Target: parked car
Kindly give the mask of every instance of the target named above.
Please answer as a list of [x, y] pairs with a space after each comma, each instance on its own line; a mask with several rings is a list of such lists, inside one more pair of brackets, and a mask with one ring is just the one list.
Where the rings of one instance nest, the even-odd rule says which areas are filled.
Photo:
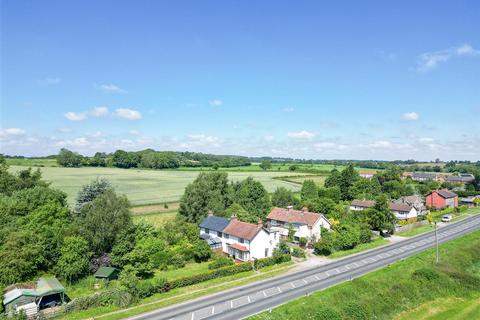
[[450, 222], [452, 219], [452, 215], [444, 215], [441, 220], [443, 222]]

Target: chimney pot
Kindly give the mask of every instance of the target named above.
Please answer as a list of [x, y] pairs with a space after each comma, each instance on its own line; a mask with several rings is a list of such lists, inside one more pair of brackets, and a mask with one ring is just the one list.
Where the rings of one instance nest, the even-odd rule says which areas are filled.
[[214, 215], [212, 210], [208, 210], [208, 216], [213, 216]]

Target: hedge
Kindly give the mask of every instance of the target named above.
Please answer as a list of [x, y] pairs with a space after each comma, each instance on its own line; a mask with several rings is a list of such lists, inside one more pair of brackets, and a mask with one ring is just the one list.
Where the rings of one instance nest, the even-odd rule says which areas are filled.
[[264, 258], [255, 260], [254, 265], [255, 269], [261, 269], [265, 267], [270, 266], [281, 263], [291, 261], [291, 255], [289, 254], [282, 254], [274, 256], [268, 258]]
[[252, 270], [252, 264], [248, 262], [237, 264], [221, 268], [190, 276], [179, 278], [169, 282], [171, 290], [172, 289], [191, 285], [217, 278], [235, 274]]
[[64, 311], [68, 312], [80, 310], [84, 310], [95, 307], [108, 306], [113, 305], [121, 307], [126, 307], [134, 301], [134, 297], [129, 293], [125, 291], [118, 289], [110, 289], [110, 290], [76, 298], [70, 302], [66, 305]]

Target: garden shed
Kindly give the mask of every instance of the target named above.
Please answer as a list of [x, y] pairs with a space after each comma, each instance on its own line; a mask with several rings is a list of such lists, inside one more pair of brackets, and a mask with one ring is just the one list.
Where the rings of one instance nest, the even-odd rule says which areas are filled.
[[117, 268], [111, 267], [100, 267], [94, 275], [95, 278], [98, 279], [102, 279], [110, 281], [118, 278], [119, 271]]

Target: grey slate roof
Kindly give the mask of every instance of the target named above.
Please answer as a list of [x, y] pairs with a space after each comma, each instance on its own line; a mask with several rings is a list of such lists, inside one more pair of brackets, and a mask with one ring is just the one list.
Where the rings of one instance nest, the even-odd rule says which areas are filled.
[[208, 216], [208, 217], [204, 219], [200, 225], [201, 228], [207, 229], [220, 232], [224, 232], [223, 231], [229, 223], [229, 219], [222, 217], [212, 216]]
[[457, 196], [456, 194], [450, 191], [443, 189], [437, 191], [439, 195], [440, 195], [444, 198], [446, 199], [451, 198], [453, 198]]

